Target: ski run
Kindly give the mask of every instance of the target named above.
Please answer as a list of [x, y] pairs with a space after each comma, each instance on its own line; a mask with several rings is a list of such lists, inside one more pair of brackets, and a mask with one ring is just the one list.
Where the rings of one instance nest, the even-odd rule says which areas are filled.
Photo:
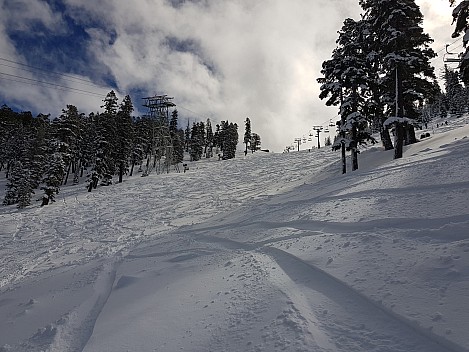
[[[381, 146], [371, 146], [361, 151], [359, 171], [341, 175], [340, 154], [324, 148], [286, 154], [256, 153], [224, 161], [212, 160], [190, 163], [188, 172], [127, 178], [123, 183], [86, 192], [84, 184], [63, 187], [56, 203], [41, 208], [39, 203], [22, 210], [9, 206], [0, 208], [0, 351], [97, 352], [142, 351], [183, 351], [434, 352], [469, 352], [469, 120], [461, 118], [430, 132], [432, 136], [404, 149], [404, 159], [393, 160], [393, 151], [383, 152]], [[6, 180], [0, 182], [3, 197]]]

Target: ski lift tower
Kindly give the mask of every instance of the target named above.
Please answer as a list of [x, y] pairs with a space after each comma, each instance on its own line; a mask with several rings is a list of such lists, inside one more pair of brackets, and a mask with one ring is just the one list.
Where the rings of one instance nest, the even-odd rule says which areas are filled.
[[295, 143], [297, 143], [298, 152], [300, 151], [300, 147], [302, 140], [302, 138], [295, 138]]
[[[177, 106], [172, 101], [173, 98], [166, 95], [155, 95], [155, 96], [143, 98], [144, 102], [143, 106], [147, 108], [148, 110], [146, 117], [150, 119], [152, 127], [151, 155], [147, 161], [147, 168], [144, 174], [144, 176], [149, 174], [152, 169], [156, 168], [158, 173], [165, 171], [169, 173], [173, 160], [173, 145], [169, 127], [169, 109]], [[165, 159], [163, 165], [161, 165], [161, 159], [164, 155]], [[153, 157], [153, 161], [149, 160]]]
[[318, 149], [320, 149], [320, 134], [323, 130], [324, 128], [321, 126], [313, 126], [313, 130], [316, 131], [316, 136], [318, 139]]

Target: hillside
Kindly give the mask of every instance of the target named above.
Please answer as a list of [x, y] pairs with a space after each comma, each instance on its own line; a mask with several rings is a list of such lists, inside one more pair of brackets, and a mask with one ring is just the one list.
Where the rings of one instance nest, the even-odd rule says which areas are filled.
[[431, 137], [407, 148], [403, 159], [393, 160], [393, 154], [372, 146], [360, 154], [360, 171], [340, 175], [339, 154], [326, 149], [286, 154], [254, 154], [232, 160], [192, 163], [188, 172], [129, 178], [126, 182], [87, 193], [81, 185], [64, 188], [55, 204], [42, 208], [37, 205], [21, 210], [11, 206], [0, 209], [0, 351], [201, 351], [356, 351], [397, 352], [469, 351], [469, 199], [469, 127], [465, 118], [433, 131]]

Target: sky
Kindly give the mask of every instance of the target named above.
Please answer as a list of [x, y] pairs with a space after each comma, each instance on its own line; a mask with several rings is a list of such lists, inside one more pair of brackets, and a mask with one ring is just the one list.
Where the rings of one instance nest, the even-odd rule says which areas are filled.
[[[146, 113], [141, 98], [166, 93], [176, 103], [182, 127], [188, 122], [211, 120], [213, 125], [224, 119], [238, 123], [240, 138], [244, 133], [244, 120], [249, 116], [253, 130], [261, 136], [262, 147], [279, 153], [297, 137], [308, 137], [314, 125], [326, 125], [337, 117], [337, 107], [328, 107], [318, 98], [321, 63], [330, 58], [339, 30], [347, 17], [358, 19], [361, 11], [357, 0], [259, 0], [254, 2], [246, 0], [211, 1], [207, 0], [138, 0], [130, 2], [103, 0], [98, 2], [81, 0], [0, 0], [0, 102], [15, 109], [58, 116], [68, 103], [85, 113], [99, 110], [106, 93], [113, 89], [120, 98], [130, 94], [138, 115]], [[433, 48], [441, 54], [433, 62], [438, 71], [443, 65], [442, 56], [445, 43], [452, 43], [451, 9], [447, 0], [417, 0], [425, 17], [424, 28], [435, 41]], [[449, 47], [457, 51], [461, 39]], [[311, 147], [315, 139], [301, 147]]]

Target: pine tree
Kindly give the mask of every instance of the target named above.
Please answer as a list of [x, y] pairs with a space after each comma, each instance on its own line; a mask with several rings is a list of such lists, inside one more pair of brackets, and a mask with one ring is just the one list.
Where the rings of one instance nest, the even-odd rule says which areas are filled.
[[[453, 11], [452, 15], [453, 17], [453, 25], [455, 22], [455, 29], [452, 35], [452, 38], [456, 38], [463, 34], [463, 45], [466, 51], [460, 55], [461, 61], [459, 66], [459, 70], [461, 78], [465, 85], [469, 85], [469, 47], [466, 45], [469, 41], [469, 27], [468, 23], [469, 13], [469, 1], [465, 0], [460, 2]], [[454, 4], [455, 0], [450, 0], [451, 7]]]
[[214, 136], [210, 119], [207, 119], [205, 127], [206, 131], [205, 136], [205, 151], [204, 151], [206, 158], [210, 158], [213, 157]]
[[245, 130], [243, 143], [245, 144], [245, 150], [244, 154], [247, 155], [249, 144], [250, 143], [252, 138], [251, 123], [251, 122], [248, 116], [245, 121]]
[[466, 98], [464, 88], [460, 82], [458, 73], [452, 70], [445, 66], [444, 77], [444, 84], [446, 92], [446, 99], [448, 107], [449, 113], [454, 116], [459, 117], [464, 113], [466, 106]]
[[227, 121], [222, 121], [221, 124], [220, 136], [221, 144], [221, 149], [223, 153], [223, 159], [230, 159], [235, 158], [236, 151], [238, 142], [238, 127], [236, 123], [230, 123]]
[[204, 140], [205, 131], [204, 130], [204, 124], [199, 122], [196, 123], [194, 122], [192, 127], [190, 139], [191, 140], [189, 153], [192, 161], [196, 161], [200, 160], [203, 154]]
[[7, 186], [7, 190], [4, 198], [3, 205], [12, 205], [18, 203], [19, 195], [19, 189], [22, 175], [24, 170], [21, 161], [17, 161], [12, 164], [10, 175], [9, 173]]
[[116, 141], [114, 151], [114, 159], [117, 166], [118, 178], [118, 182], [122, 183], [124, 174], [128, 172], [130, 167], [129, 163], [132, 152], [133, 128], [134, 127], [132, 117], [131, 115], [134, 109], [130, 96], [128, 95], [124, 97], [115, 118], [116, 128]]
[[88, 176], [88, 190], [90, 193], [92, 189], [97, 187], [100, 180], [102, 185], [110, 185], [112, 182], [112, 178], [116, 171], [116, 164], [114, 159], [117, 142], [117, 128], [115, 122], [118, 106], [118, 99], [116, 96], [114, 91], [110, 91], [103, 101], [105, 103], [100, 107], [104, 108], [104, 112], [94, 116], [94, 126], [96, 134], [95, 145], [95, 155], [93, 168]]
[[409, 121], [418, 119], [419, 109], [426, 97], [436, 96], [438, 90], [434, 70], [429, 61], [436, 55], [429, 45], [434, 41], [422, 29], [423, 16], [418, 5], [412, 0], [359, 0], [360, 4], [365, 11], [364, 18], [370, 24], [369, 28], [379, 62], [379, 72], [383, 88], [381, 99], [387, 108], [387, 117], [393, 117], [388, 123], [396, 123], [396, 135], [395, 158], [402, 157], [402, 146], [405, 140], [409, 143], [416, 141], [413, 125]]
[[371, 87], [374, 76], [368, 53], [364, 50], [368, 33], [368, 24], [363, 20], [357, 22], [351, 19], [346, 19], [342, 28], [339, 32], [339, 37], [337, 41], [337, 47], [333, 52], [332, 59], [324, 62], [322, 72], [325, 77], [317, 79], [321, 85], [320, 99], [328, 98], [325, 105], [338, 105], [341, 118], [339, 126], [340, 138], [336, 139], [333, 149], [342, 149], [342, 172], [346, 173], [346, 149], [351, 150], [352, 156], [352, 170], [358, 169], [358, 145], [368, 141], [375, 142], [371, 135], [370, 125], [372, 121], [371, 116], [377, 110], [371, 108], [368, 102], [373, 95]]
[[63, 184], [67, 184], [70, 171], [76, 172], [80, 158], [80, 144], [82, 136], [82, 128], [83, 114], [78, 112], [78, 109], [73, 105], [67, 105], [66, 109], [62, 110], [62, 115], [55, 121], [56, 137], [60, 144], [59, 150], [66, 165], [66, 174], [63, 181]]
[[55, 201], [55, 196], [59, 193], [63, 178], [66, 170], [65, 165], [63, 158], [62, 153], [52, 150], [56, 149], [51, 145], [50, 152], [51, 154], [47, 160], [46, 169], [44, 177], [42, 181], [45, 185], [40, 188], [44, 191], [43, 201], [42, 205], [46, 205], [50, 203]]
[[25, 167], [21, 161], [18, 161], [14, 163], [9, 181], [7, 185], [7, 192], [3, 204], [6, 205], [17, 204], [18, 209], [25, 208], [31, 204], [31, 197], [34, 193], [34, 189], [32, 185], [30, 174], [30, 170], [26, 167]]
[[178, 111], [175, 109], [172, 113], [169, 128], [171, 138], [172, 142], [173, 152], [172, 159], [174, 164], [178, 164], [183, 162], [184, 156], [184, 131], [178, 128]]
[[188, 118], [187, 124], [187, 128], [186, 126], [184, 137], [185, 135], [184, 142], [184, 147], [186, 152], [189, 152], [191, 141], [191, 133], [190, 122]]
[[252, 153], [253, 153], [256, 151], [260, 150], [261, 142], [261, 137], [256, 133], [251, 133], [251, 138], [249, 143], [249, 147]]

